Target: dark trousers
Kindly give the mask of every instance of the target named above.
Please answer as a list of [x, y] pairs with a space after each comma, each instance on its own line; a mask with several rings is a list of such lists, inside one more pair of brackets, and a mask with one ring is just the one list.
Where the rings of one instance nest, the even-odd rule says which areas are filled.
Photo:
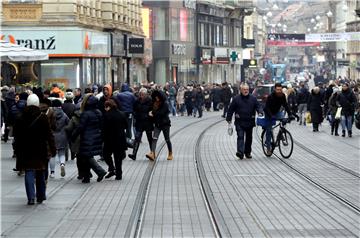
[[152, 147], [151, 151], [155, 152], [156, 150], [156, 146], [158, 138], [162, 130], [168, 149], [169, 152], [172, 152], [172, 145], [170, 139], [170, 127], [160, 128], [155, 127], [154, 130], [152, 143]]
[[201, 118], [203, 114], [203, 111], [202, 104], [197, 104], [196, 107], [199, 114], [199, 118]]
[[213, 111], [219, 111], [218, 106], [219, 102], [215, 101], [213, 101]]
[[25, 184], [26, 192], [28, 200], [37, 198], [39, 200], [46, 200], [46, 193], [45, 174], [45, 170], [25, 170]]
[[238, 125], [236, 125], [237, 137], [237, 152], [241, 153], [242, 154], [249, 154], [251, 153], [252, 137], [253, 129], [252, 127], [248, 128], [244, 128]]
[[226, 103], [224, 103], [223, 114], [224, 117], [226, 117], [228, 111], [229, 105], [231, 103], [228, 102]]
[[81, 164], [79, 170], [80, 174], [79, 175], [85, 179], [89, 179], [90, 177], [90, 169], [94, 169], [92, 170], [99, 176], [106, 174], [106, 172], [97, 162], [94, 158], [95, 157], [91, 156], [79, 155], [78, 159], [80, 164]]
[[[136, 130], [135, 138], [135, 142], [140, 143], [142, 138], [143, 133], [144, 131], [140, 130]], [[145, 131], [147, 138], [149, 145], [151, 151], [152, 147], [151, 149], [152, 142], [152, 131]]]
[[[104, 147], [104, 151], [103, 153], [105, 161], [108, 166], [108, 171], [111, 172], [115, 172], [115, 173], [117, 177], [121, 177], [122, 175], [122, 161], [126, 156], [126, 155], [125, 151], [122, 151], [117, 149], [107, 148], [105, 145]], [[112, 156], [113, 154], [114, 158], [113, 160]], [[114, 167], [114, 163], [115, 161], [115, 165]]]
[[188, 102], [184, 105], [186, 105], [187, 114], [188, 116], [192, 115], [193, 107], [191, 102]]

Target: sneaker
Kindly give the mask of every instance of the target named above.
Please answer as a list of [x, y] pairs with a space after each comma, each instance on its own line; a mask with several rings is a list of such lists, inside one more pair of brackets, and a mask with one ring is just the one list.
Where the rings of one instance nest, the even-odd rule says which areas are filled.
[[54, 171], [51, 171], [49, 178], [50, 176], [50, 178], [54, 178], [55, 176]]
[[106, 174], [105, 178], [107, 179], [112, 177], [115, 176], [115, 172], [114, 171], [110, 171]]
[[65, 175], [65, 164], [61, 164], [60, 169], [61, 167], [61, 176], [64, 177]]
[[273, 155], [272, 154], [272, 150], [268, 148], [266, 151], [266, 155], [269, 156]]
[[252, 157], [253, 156], [249, 153], [247, 154], [245, 154], [245, 156], [247, 159], [251, 159]]
[[104, 178], [106, 174], [106, 172], [102, 175], [98, 176], [97, 181], [97, 182], [101, 182]]
[[122, 180], [122, 176], [116, 176], [115, 180]]
[[90, 178], [83, 178], [82, 183], [90, 183]]
[[29, 202], [26, 204], [30, 205], [34, 205], [35, 203], [35, 199], [31, 199], [27, 201]]
[[238, 152], [236, 152], [236, 156], [241, 160], [245, 157], [244, 156], [242, 153]]

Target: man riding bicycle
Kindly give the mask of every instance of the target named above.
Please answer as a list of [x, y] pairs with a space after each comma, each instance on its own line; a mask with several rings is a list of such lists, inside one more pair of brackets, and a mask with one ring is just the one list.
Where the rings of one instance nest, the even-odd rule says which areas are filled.
[[281, 107], [283, 107], [287, 113], [290, 120], [294, 118], [292, 114], [289, 106], [287, 102], [285, 94], [282, 91], [282, 86], [279, 82], [275, 84], [275, 89], [267, 98], [266, 103], [264, 108], [265, 118], [267, 122], [265, 127], [266, 131], [266, 139], [265, 143], [267, 148], [266, 154], [271, 155], [272, 153], [272, 148], [271, 143], [272, 133], [271, 135], [272, 129], [272, 121], [275, 120], [281, 120], [284, 116], [284, 114], [280, 111]]

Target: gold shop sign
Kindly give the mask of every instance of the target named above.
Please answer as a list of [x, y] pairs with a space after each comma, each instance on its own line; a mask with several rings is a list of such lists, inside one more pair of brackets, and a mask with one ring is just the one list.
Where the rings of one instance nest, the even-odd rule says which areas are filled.
[[3, 4], [3, 12], [5, 20], [6, 21], [37, 21], [41, 18], [42, 12], [42, 5], [40, 4]]

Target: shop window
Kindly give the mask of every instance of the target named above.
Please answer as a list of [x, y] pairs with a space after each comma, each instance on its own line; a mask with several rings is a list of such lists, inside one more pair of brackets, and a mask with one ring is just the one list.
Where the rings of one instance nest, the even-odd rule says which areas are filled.
[[171, 14], [171, 39], [174, 40], [178, 40], [180, 39], [179, 34], [179, 30], [180, 26], [179, 21], [179, 14], [178, 9], [173, 8], [173, 9], [170, 10]]
[[167, 28], [167, 24], [168, 20], [166, 16], [166, 10], [161, 8], [154, 8], [153, 11], [153, 32], [154, 40], [166, 40], [168, 39]]
[[166, 60], [164, 59], [160, 59], [162, 60], [156, 60], [155, 63], [155, 75], [156, 83], [162, 85], [164, 85], [167, 80], [166, 79]]
[[45, 62], [41, 63], [41, 85], [43, 85], [47, 88], [51, 86], [54, 83], [58, 84], [60, 88], [64, 89], [71, 88], [75, 88], [80, 86], [79, 63], [79, 59], [52, 59]]

